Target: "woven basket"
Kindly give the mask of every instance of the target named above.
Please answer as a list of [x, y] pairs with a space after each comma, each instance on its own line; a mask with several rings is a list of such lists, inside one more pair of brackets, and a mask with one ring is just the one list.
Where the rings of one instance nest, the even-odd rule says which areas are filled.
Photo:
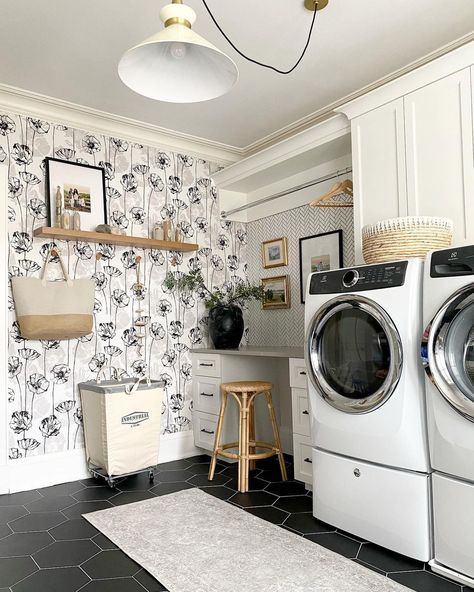
[[378, 263], [392, 261], [403, 258], [419, 257], [424, 258], [429, 251], [449, 247], [452, 239], [453, 223], [449, 218], [418, 216], [412, 216], [385, 220], [366, 226], [362, 229], [363, 256], [366, 263]]

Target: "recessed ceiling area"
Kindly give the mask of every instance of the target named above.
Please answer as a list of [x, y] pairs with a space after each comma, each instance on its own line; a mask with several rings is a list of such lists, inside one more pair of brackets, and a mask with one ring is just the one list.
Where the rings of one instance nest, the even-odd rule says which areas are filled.
[[[198, 14], [195, 30], [234, 59], [240, 71], [240, 79], [229, 94], [208, 102], [182, 105], [157, 102], [138, 95], [123, 85], [117, 74], [117, 63], [126, 50], [161, 28], [158, 11], [166, 1], [148, 0], [14, 0], [0, 0], [2, 15], [0, 22], [0, 82], [52, 97], [237, 147], [244, 148], [429, 53], [471, 32], [474, 27], [474, 0], [455, 0], [448, 4], [443, 0], [401, 0], [396, 3], [390, 0], [330, 0], [328, 7], [317, 14], [315, 30], [309, 49], [299, 68], [289, 76], [283, 76], [246, 62], [228, 45], [208, 16], [200, 0], [187, 1]], [[303, 0], [207, 0], [217, 19], [237, 46], [254, 58], [283, 68], [291, 66], [303, 48], [312, 14], [303, 7]]]

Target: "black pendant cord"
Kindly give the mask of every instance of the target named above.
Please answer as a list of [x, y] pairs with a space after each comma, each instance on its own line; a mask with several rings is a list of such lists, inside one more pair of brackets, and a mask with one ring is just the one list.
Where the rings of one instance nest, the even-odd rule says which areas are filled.
[[[294, 71], [298, 66], [302, 60], [306, 52], [310, 42], [315, 22], [317, 10], [315, 8], [313, 15], [308, 37], [302, 53], [296, 63], [288, 70], [282, 70], [268, 64], [263, 63], [249, 57], [239, 50], [223, 30], [215, 18], [208, 5], [206, 0], [202, 0], [203, 3], [212, 20], [222, 35], [237, 53], [242, 57], [248, 61], [255, 64], [269, 69], [281, 74], [286, 75]], [[316, 6], [317, 2], [315, 2]]]

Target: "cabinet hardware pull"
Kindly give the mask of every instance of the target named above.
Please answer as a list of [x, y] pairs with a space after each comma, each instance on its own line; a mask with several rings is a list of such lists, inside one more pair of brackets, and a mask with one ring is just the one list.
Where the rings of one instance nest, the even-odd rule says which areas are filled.
[[309, 412], [306, 410], [305, 410], [301, 413], [304, 415], [309, 415]]
[[300, 371], [299, 374], [305, 376], [307, 375], [306, 371]]
[[308, 457], [304, 459], [304, 462], [311, 463], [312, 465], [312, 460]]
[[212, 367], [213, 365], [213, 363], [200, 363], [199, 365], [203, 367]]
[[209, 397], [213, 397], [215, 395], [212, 393], [201, 392], [200, 395], [201, 396]]
[[215, 433], [214, 431], [210, 431], [205, 429], [206, 428], [202, 428], [201, 431], [202, 432], [206, 434], [210, 434], [211, 435]]

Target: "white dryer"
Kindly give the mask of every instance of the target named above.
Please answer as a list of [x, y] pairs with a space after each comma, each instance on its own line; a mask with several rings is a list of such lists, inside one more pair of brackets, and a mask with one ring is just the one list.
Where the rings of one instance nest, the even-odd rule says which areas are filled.
[[431, 252], [426, 261], [424, 280], [424, 331], [422, 343], [422, 357], [426, 372], [426, 389], [429, 437], [433, 475], [434, 561], [430, 562], [433, 570], [470, 586], [474, 586], [474, 245]]
[[422, 261], [414, 260], [313, 273], [308, 280], [305, 313], [306, 339], [305, 352], [309, 378], [313, 456], [313, 514], [319, 519], [405, 555], [426, 561], [432, 557], [430, 510], [430, 472], [425, 414], [423, 371], [419, 356], [419, 337], [421, 333], [421, 305]]

